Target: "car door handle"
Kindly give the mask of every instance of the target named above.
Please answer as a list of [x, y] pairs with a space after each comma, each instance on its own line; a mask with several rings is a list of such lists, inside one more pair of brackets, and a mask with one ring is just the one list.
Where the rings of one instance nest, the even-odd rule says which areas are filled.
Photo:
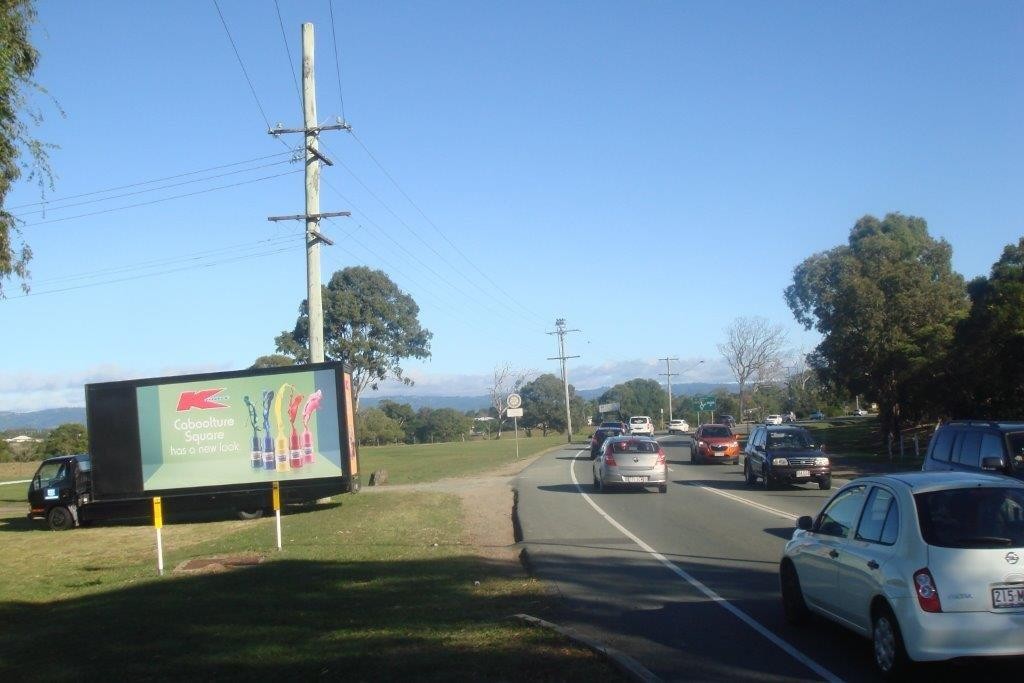
[[840, 554], [835, 550], [833, 549], [828, 552], [829, 556], [833, 559], [837, 558]]
[[874, 570], [878, 569], [880, 565], [874, 560], [867, 561], [867, 565], [870, 569]]

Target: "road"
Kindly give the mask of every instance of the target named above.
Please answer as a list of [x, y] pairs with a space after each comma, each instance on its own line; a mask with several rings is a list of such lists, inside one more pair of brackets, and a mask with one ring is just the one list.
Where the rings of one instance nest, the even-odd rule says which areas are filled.
[[[784, 622], [779, 599], [777, 567], [785, 540], [791, 536], [797, 515], [815, 514], [832, 492], [821, 491], [813, 484], [772, 491], [746, 488], [738, 465], [691, 465], [688, 436], [659, 437], [670, 465], [668, 493], [620, 491], [602, 494], [593, 492], [589, 449], [577, 445], [548, 454], [522, 472], [518, 482], [518, 511], [524, 545], [535, 573], [555, 587], [564, 599], [556, 620], [631, 655], [663, 680], [875, 680], [870, 642], [822, 619], [806, 627], [791, 627]], [[952, 672], [967, 673], [959, 664]], [[835, 488], [846, 482], [835, 479]]]

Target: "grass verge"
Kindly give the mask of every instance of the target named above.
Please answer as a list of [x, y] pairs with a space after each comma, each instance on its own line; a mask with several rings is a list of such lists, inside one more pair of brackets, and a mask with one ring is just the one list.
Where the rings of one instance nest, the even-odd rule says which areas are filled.
[[69, 532], [50, 532], [22, 518], [0, 516], [0, 624], [0, 680], [74, 680], [108, 678], [249, 680], [271, 676], [305, 680], [324, 677], [358, 680], [619, 680], [621, 676], [602, 659], [559, 636], [507, 618], [518, 611], [544, 616], [550, 600], [538, 582], [510, 570], [509, 564], [480, 559], [464, 542], [458, 498], [441, 494], [393, 493], [386, 496], [346, 496], [341, 503], [284, 516], [284, 552], [276, 552], [273, 519], [171, 525], [164, 528], [166, 566], [215, 555], [266, 556], [264, 563], [226, 571], [155, 576], [155, 533], [149, 526], [101, 526]]
[[[367, 483], [371, 472], [378, 469], [387, 469], [390, 484], [405, 484], [426, 482], [448, 477], [468, 476], [492, 470], [516, 461], [516, 442], [512, 433], [505, 433], [501, 439], [465, 442], [368, 447], [360, 447], [360, 465], [363, 472], [363, 483]], [[546, 437], [536, 436], [519, 439], [519, 460], [524, 459], [547, 449], [566, 442], [565, 434], [551, 434]]]

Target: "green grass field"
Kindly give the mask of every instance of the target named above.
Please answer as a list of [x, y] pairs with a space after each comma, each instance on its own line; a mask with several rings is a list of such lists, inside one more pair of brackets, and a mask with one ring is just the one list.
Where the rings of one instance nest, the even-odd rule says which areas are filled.
[[[491, 470], [516, 461], [516, 440], [511, 432], [505, 432], [501, 439], [450, 443], [361, 447], [359, 452], [363, 484], [368, 483], [370, 473], [378, 469], [387, 469], [390, 484], [420, 483], [450, 477], [468, 476]], [[542, 438], [535, 430], [535, 436], [526, 439], [520, 432], [519, 445], [519, 459], [521, 460], [566, 442], [565, 434], [551, 434]], [[585, 435], [573, 437], [581, 442]]]
[[[556, 635], [507, 618], [518, 611], [545, 616], [552, 600], [537, 582], [477, 555], [464, 544], [459, 499], [444, 494], [398, 493], [346, 496], [334, 504], [283, 516], [284, 551], [276, 551], [273, 519], [179, 524], [164, 526], [166, 577], [156, 576], [155, 533], [150, 526], [108, 525], [55, 533], [0, 505], [0, 655], [0, 680], [75, 680], [104, 678], [249, 680], [270, 676], [304, 680], [327, 677], [355, 680], [619, 680], [618, 674], [602, 659]], [[267, 559], [263, 563], [236, 569], [190, 575], [169, 571], [184, 561], [222, 555]]]

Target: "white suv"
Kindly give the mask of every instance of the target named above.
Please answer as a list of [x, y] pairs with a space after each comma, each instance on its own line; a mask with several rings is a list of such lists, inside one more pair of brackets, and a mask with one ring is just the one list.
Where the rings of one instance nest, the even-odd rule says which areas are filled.
[[669, 421], [668, 428], [668, 433], [671, 435], [676, 433], [683, 434], [690, 432], [690, 425], [683, 419], [673, 419]]
[[629, 427], [631, 435], [642, 435], [653, 436], [654, 432], [654, 427], [650, 417], [646, 416], [634, 416], [629, 419]]

